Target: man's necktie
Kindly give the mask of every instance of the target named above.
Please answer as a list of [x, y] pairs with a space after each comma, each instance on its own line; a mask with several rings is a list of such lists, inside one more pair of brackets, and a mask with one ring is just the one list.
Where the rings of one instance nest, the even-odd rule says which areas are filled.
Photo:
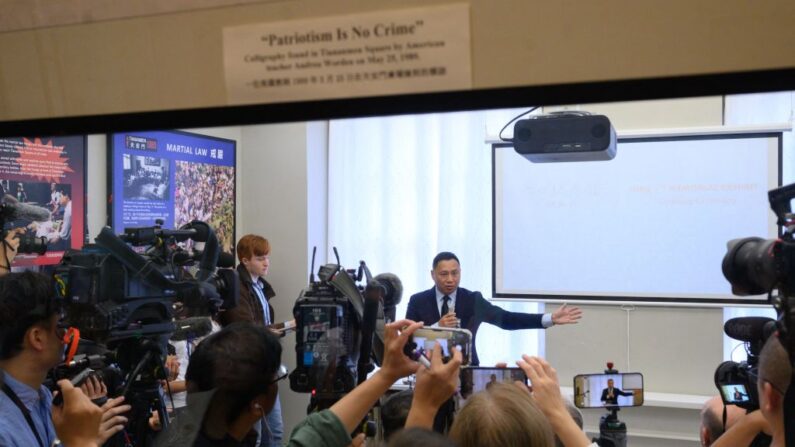
[[441, 309], [441, 317], [443, 317], [449, 313], [449, 307], [448, 302], [452, 299], [447, 295], [446, 294], [443, 298], [443, 303]]

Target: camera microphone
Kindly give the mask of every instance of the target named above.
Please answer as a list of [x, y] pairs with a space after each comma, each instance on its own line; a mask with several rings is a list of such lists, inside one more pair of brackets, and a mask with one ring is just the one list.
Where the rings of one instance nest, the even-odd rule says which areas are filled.
[[385, 317], [390, 321], [396, 321], [396, 307], [401, 301], [403, 290], [402, 282], [397, 275], [390, 273], [382, 273], [374, 277], [374, 280], [378, 281], [385, 289], [385, 293], [383, 299], [383, 306]]
[[728, 320], [724, 325], [724, 331], [726, 335], [734, 339], [746, 342], [752, 342], [767, 339], [775, 330], [775, 320], [767, 317], [739, 317]]
[[219, 253], [217, 261], [217, 267], [222, 268], [235, 268], [235, 256], [230, 253], [223, 251]]
[[15, 220], [17, 219], [35, 221], [49, 221], [51, 216], [50, 211], [44, 208], [24, 203], [18, 202], [18, 200], [9, 195], [5, 195], [2, 200], [2, 204], [0, 204], [1, 214], [10, 220]]
[[178, 320], [174, 322], [175, 326], [175, 330], [171, 337], [171, 340], [176, 341], [184, 341], [190, 338], [195, 338], [207, 335], [212, 331], [212, 323], [210, 317], [190, 317], [182, 320]]
[[385, 288], [384, 303], [385, 307], [395, 306], [400, 303], [402, 297], [403, 289], [402, 283], [398, 276], [392, 273], [382, 273], [375, 276], [374, 279], [380, 283]]

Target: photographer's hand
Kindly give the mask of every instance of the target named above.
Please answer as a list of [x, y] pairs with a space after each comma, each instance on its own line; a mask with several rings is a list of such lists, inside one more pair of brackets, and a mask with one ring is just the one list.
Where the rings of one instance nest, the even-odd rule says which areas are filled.
[[9, 230], [2, 244], [0, 244], [0, 276], [10, 272], [10, 268], [15, 258], [20, 242], [17, 236], [17, 234], [25, 231], [23, 227], [22, 229], [13, 229]]
[[92, 375], [79, 387], [87, 397], [93, 401], [107, 396], [107, 389], [103, 381], [94, 375]]
[[102, 410], [93, 403], [79, 388], [75, 388], [69, 380], [64, 379], [58, 382], [63, 398], [63, 406], [52, 406], [52, 418], [56, 433], [63, 444], [72, 447], [96, 447], [102, 414]]
[[129, 405], [121, 405], [124, 401], [124, 396], [120, 396], [109, 400], [101, 407], [102, 414], [97, 441], [98, 445], [102, 445], [115, 434], [123, 430], [128, 420], [122, 414], [130, 411], [132, 407]]
[[416, 323], [409, 320], [403, 320], [385, 325], [384, 356], [383, 363], [379, 372], [384, 374], [393, 382], [416, 372], [419, 366], [417, 362], [412, 360], [404, 354], [403, 350], [411, 335], [418, 329], [424, 326], [422, 322]]
[[[525, 373], [530, 380], [533, 389], [532, 396], [539, 408], [549, 421], [552, 428], [564, 445], [569, 446], [589, 446], [591, 443], [569, 414], [560, 391], [560, 387], [556, 371], [551, 365], [541, 358], [523, 355], [521, 360], [515, 362]], [[516, 382], [517, 386], [525, 392], [530, 392], [524, 383]]]
[[179, 374], [180, 363], [178, 358], [174, 355], [168, 355], [165, 362], [165, 365], [168, 371], [168, 381], [172, 381], [176, 380]]
[[440, 344], [436, 343], [432, 351], [430, 360], [431, 364], [430, 369], [420, 367], [417, 372], [417, 378], [411, 406], [406, 422], [405, 427], [420, 427], [432, 429], [435, 415], [439, 409], [455, 392], [458, 388], [460, 380], [460, 368], [463, 358], [461, 352], [455, 348], [451, 348], [453, 356], [449, 362], [443, 364]]

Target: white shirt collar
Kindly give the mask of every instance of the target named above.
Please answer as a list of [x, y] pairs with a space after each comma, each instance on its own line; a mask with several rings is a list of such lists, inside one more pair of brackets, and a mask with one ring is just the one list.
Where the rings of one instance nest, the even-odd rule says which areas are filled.
[[[437, 288], [435, 288], [436, 298], [437, 302], [441, 304], [445, 295]], [[450, 298], [450, 302], [452, 303], [456, 303], [457, 289], [452, 292], [452, 293], [448, 295]]]

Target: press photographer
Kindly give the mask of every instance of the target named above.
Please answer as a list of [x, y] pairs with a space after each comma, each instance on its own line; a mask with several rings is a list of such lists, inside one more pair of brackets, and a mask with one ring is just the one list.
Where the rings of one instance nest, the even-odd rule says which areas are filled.
[[0, 446], [51, 446], [58, 437], [68, 445], [100, 445], [122, 428], [121, 419], [117, 419], [111, 405], [100, 409], [66, 380], [59, 382], [65, 404], [61, 407], [52, 407], [53, 393], [43, 384], [49, 371], [63, 360], [64, 351], [62, 326], [60, 326], [61, 308], [55, 297], [52, 281], [48, 276], [31, 272], [7, 274], [0, 279], [0, 371], [3, 391], [0, 395]]
[[[729, 241], [729, 251], [724, 258], [722, 267], [724, 275], [732, 285], [732, 292], [737, 295], [768, 293], [769, 301], [777, 311], [778, 317], [775, 327], [771, 325], [751, 328], [746, 332], [757, 331], [751, 338], [758, 343], [760, 339], [765, 343], [760, 355], [758, 373], [751, 367], [744, 370], [751, 380], [743, 384], [757, 395], [755, 400], [750, 392], [747, 401], [757, 400], [763, 416], [772, 429], [772, 446], [795, 445], [795, 389], [792, 385], [792, 366], [795, 359], [795, 217], [792, 213], [791, 204], [795, 196], [795, 183], [769, 191], [768, 195], [771, 208], [777, 217], [777, 223], [782, 229], [781, 238], [768, 240], [752, 237]], [[746, 426], [732, 429], [719, 439], [726, 445], [730, 442], [739, 442], [735, 438]], [[719, 376], [724, 379], [727, 375], [720, 367], [716, 373], [716, 384], [720, 387], [727, 384], [719, 382]], [[728, 399], [724, 394], [724, 403], [733, 403]]]
[[[117, 386], [109, 387], [110, 396], [123, 396], [132, 407], [124, 442], [131, 445], [150, 445], [155, 435], [149, 423], [150, 416], [155, 412], [162, 428], [169, 424], [162, 384], [167, 378], [165, 363], [168, 339], [175, 333], [174, 308], [177, 303], [187, 317], [204, 317], [213, 315], [222, 308], [232, 308], [236, 303], [236, 276], [233, 270], [216, 270], [219, 248], [213, 231], [206, 223], [195, 221], [177, 230], [162, 229], [159, 224], [154, 227], [126, 229], [123, 235], [117, 236], [107, 227], [100, 232], [95, 244], [87, 245], [81, 250], [68, 250], [54, 274], [57, 295], [64, 301], [65, 325], [78, 329], [83, 341], [80, 346], [82, 354], [73, 358], [68, 357], [55, 369], [55, 378], [73, 377], [87, 368], [117, 371]], [[187, 253], [176, 244], [187, 239], [204, 243], [203, 251], [197, 254]], [[188, 274], [184, 269], [198, 259], [195, 277]], [[144, 247], [143, 255], [136, 253], [130, 245]]]

